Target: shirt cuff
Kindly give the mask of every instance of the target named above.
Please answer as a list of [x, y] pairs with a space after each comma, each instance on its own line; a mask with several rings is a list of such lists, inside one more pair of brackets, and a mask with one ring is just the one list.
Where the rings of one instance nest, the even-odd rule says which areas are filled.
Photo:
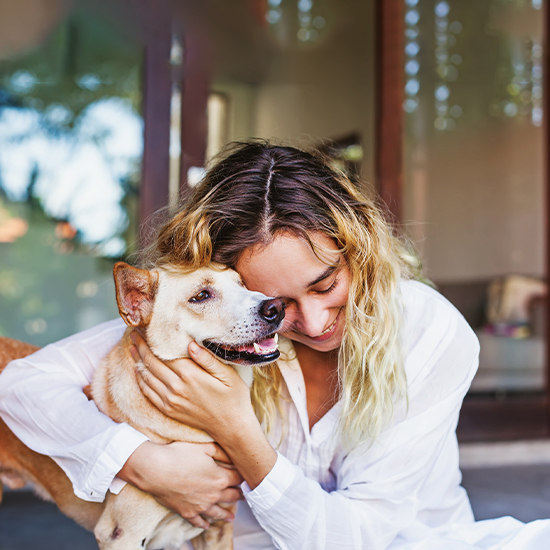
[[127, 482], [115, 477], [124, 465], [133, 452], [143, 443], [150, 440], [148, 437], [126, 424], [121, 424], [118, 433], [111, 440], [106, 448], [99, 457], [94, 465], [82, 490], [82, 491], [73, 486], [76, 496], [85, 500], [92, 501], [103, 501], [105, 497], [106, 493], [109, 489], [117, 495]]
[[298, 467], [285, 457], [277, 452], [277, 460], [272, 469], [256, 488], [252, 490], [249, 485], [245, 482], [241, 485], [244, 497], [252, 510], [259, 513], [263, 513], [271, 509], [280, 499], [287, 490], [292, 484], [297, 474]]

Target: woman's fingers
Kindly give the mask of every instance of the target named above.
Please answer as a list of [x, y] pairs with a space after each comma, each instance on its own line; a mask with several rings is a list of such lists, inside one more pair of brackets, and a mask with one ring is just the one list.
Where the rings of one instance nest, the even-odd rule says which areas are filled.
[[163, 362], [154, 355], [145, 341], [138, 332], [134, 330], [131, 334], [131, 338], [136, 348], [141, 359], [147, 370], [169, 387], [175, 384], [177, 384], [180, 379], [177, 373], [170, 368]]
[[226, 468], [227, 470], [227, 485], [231, 487], [237, 486], [241, 484], [244, 480], [240, 474], [236, 469], [230, 469]]
[[242, 492], [240, 488], [231, 487], [222, 491], [219, 503], [228, 504], [232, 504], [237, 502], [243, 498]]
[[[147, 371], [157, 379], [162, 382], [168, 391], [180, 396], [185, 385], [194, 382], [198, 381], [198, 385], [205, 384], [210, 377], [207, 374], [213, 375], [212, 370], [216, 372], [223, 372], [224, 368], [233, 371], [231, 368], [218, 362], [210, 353], [203, 349], [195, 343], [192, 344], [200, 351], [199, 356], [202, 362], [208, 364], [210, 371], [201, 364], [201, 368], [197, 368], [197, 364], [194, 359], [184, 358], [163, 362], [154, 355], [145, 341], [137, 331], [132, 331], [131, 337], [139, 356], [134, 358], [142, 361]], [[161, 388], [150, 384], [150, 385], [155, 392]]]
[[213, 443], [205, 445], [205, 449], [208, 455], [218, 462], [220, 462], [228, 464], [232, 464], [231, 460], [225, 452], [217, 443]]
[[206, 529], [210, 527], [210, 522], [207, 520], [216, 521], [234, 521], [234, 514], [229, 510], [222, 507], [218, 505], [213, 505], [213, 506], [200, 515], [195, 516], [190, 518], [186, 518], [193, 526], [201, 528]]
[[[182, 380], [188, 383], [196, 379], [202, 383], [209, 383], [207, 374], [228, 387], [232, 381], [238, 380], [238, 376], [233, 368], [219, 361], [213, 354], [201, 347], [195, 342], [190, 343], [188, 349], [191, 359], [177, 359], [164, 363], [154, 355], [145, 341], [137, 331], [132, 331], [131, 337], [147, 370], [162, 382], [174, 393], [178, 393], [182, 386]], [[197, 369], [197, 364], [202, 369]]]
[[137, 369], [137, 380], [142, 392], [151, 402], [155, 406], [170, 416], [181, 407], [181, 398], [183, 395], [184, 385], [178, 374], [157, 358], [153, 354], [148, 346], [138, 333], [134, 331], [131, 336], [135, 344], [130, 350], [135, 361], [141, 360], [145, 367]]
[[189, 517], [184, 518], [195, 527], [204, 529], [208, 529], [210, 527], [210, 523], [204, 519], [204, 518], [199, 515], [195, 515], [197, 516]]
[[225, 364], [220, 362], [213, 354], [199, 346], [196, 342], [191, 342], [188, 347], [188, 350], [191, 358], [206, 372], [224, 384], [228, 385], [229, 379], [233, 373], [235, 373], [234, 369]]
[[218, 505], [214, 505], [202, 515], [207, 518], [214, 520], [234, 521], [234, 514], [229, 510]]
[[142, 393], [153, 405], [161, 411], [165, 409], [165, 404], [160, 395], [166, 389], [156, 378], [146, 372], [138, 370], [136, 374], [136, 379]]

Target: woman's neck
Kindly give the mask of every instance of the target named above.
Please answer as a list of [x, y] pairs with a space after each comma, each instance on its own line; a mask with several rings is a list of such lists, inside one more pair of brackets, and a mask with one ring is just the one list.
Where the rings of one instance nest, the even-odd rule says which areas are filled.
[[338, 398], [338, 351], [322, 352], [312, 349], [298, 342], [294, 342], [294, 346], [303, 375], [306, 389], [307, 408], [309, 420], [309, 428], [312, 429], [313, 425], [329, 411], [336, 402]]

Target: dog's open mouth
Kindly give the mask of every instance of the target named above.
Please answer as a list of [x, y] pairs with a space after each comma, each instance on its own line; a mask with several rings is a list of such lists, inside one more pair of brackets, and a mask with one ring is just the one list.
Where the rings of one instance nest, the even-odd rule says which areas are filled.
[[280, 355], [278, 348], [278, 334], [272, 334], [256, 342], [234, 346], [218, 343], [211, 341], [203, 341], [203, 346], [225, 361], [233, 363], [244, 364], [260, 364], [272, 362], [278, 359]]

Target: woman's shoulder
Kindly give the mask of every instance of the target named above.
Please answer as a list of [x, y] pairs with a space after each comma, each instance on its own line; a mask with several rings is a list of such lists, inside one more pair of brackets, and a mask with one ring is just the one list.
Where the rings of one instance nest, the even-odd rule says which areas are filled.
[[415, 280], [403, 279], [400, 283], [400, 288], [405, 306], [412, 305], [419, 306], [440, 304], [457, 312], [456, 308], [441, 294], [433, 287], [425, 283]]
[[442, 323], [449, 325], [458, 323], [465, 328], [469, 326], [457, 308], [435, 289], [427, 284], [414, 280], [403, 280], [400, 285], [400, 289], [403, 307], [405, 326], [411, 329], [420, 326], [427, 327]]
[[405, 359], [405, 366], [408, 380], [412, 381], [421, 374], [420, 378], [431, 377], [443, 369], [446, 377], [455, 378], [471, 377], [476, 368], [479, 351], [479, 342], [474, 332], [459, 311], [444, 297], [433, 288], [420, 282], [410, 280], [401, 282], [403, 310], [402, 342]]

